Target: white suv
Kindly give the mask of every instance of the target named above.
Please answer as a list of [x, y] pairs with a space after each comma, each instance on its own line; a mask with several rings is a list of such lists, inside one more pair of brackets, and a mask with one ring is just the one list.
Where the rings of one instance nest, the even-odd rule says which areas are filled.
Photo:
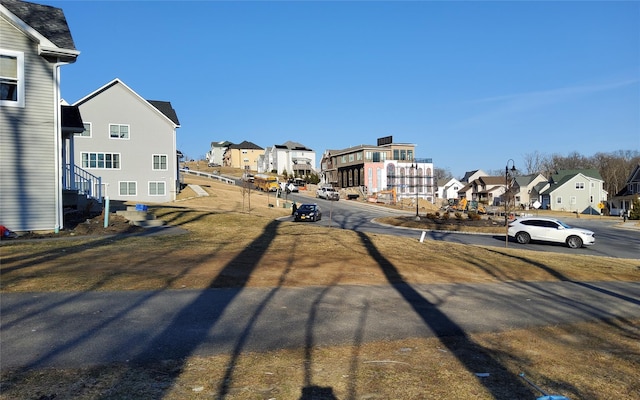
[[316, 197], [328, 200], [334, 200], [338, 201], [339, 199], [339, 193], [332, 187], [322, 187], [317, 189], [316, 193]]
[[528, 243], [532, 240], [561, 243], [566, 243], [569, 248], [579, 248], [583, 246], [593, 245], [595, 242], [594, 232], [587, 229], [572, 227], [559, 220], [554, 218], [536, 217], [527, 217], [514, 220], [508, 224], [508, 236], [514, 238], [519, 243], [524, 244]]

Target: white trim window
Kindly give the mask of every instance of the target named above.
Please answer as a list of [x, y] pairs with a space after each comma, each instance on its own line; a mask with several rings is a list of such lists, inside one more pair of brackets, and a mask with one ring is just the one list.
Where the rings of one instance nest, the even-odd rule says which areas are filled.
[[0, 106], [19, 107], [25, 107], [24, 60], [24, 53], [10, 50], [0, 49]]
[[578, 190], [584, 190], [585, 188], [585, 183], [583, 182], [576, 182], [575, 185], [575, 189]]
[[75, 133], [74, 136], [77, 137], [89, 138], [92, 137], [92, 123], [88, 122], [83, 122], [84, 130], [83, 132]]
[[87, 169], [120, 169], [120, 153], [102, 153], [86, 152], [82, 152], [81, 155], [82, 164], [82, 168]]
[[137, 182], [133, 181], [120, 181], [119, 184], [119, 195], [122, 196], [136, 196], [137, 192]]
[[149, 196], [162, 196], [166, 195], [166, 186], [165, 182], [161, 181], [149, 181]]
[[556, 199], [556, 203], [558, 204], [562, 204], [562, 197], [558, 196]]
[[112, 139], [117, 139], [128, 140], [130, 137], [130, 126], [125, 124], [109, 124], [109, 137]]
[[155, 170], [161, 170], [166, 171], [168, 168], [168, 156], [163, 154], [154, 154], [152, 157], [152, 169]]

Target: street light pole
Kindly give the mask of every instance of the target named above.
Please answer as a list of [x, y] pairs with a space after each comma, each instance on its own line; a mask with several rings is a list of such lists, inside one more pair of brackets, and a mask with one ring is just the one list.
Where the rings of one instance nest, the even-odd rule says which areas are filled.
[[505, 167], [505, 247], [508, 247], [508, 212], [509, 194], [510, 190], [509, 187], [509, 162], [511, 162], [511, 171], [514, 172], [516, 171], [514, 159], [509, 159]]
[[416, 213], [415, 220], [418, 221], [420, 220], [419, 213], [419, 206], [418, 185], [418, 164], [416, 160], [414, 167], [414, 163], [412, 163], [411, 168], [413, 169], [414, 175], [414, 189], [416, 193]]

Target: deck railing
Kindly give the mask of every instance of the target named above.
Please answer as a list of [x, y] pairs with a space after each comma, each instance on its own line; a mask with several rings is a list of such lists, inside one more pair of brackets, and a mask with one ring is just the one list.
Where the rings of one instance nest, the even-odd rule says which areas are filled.
[[91, 198], [96, 199], [100, 204], [102, 201], [102, 186], [101, 177], [96, 176], [81, 168], [76, 165], [65, 164], [63, 167], [63, 188], [67, 190], [77, 190], [79, 194], [83, 194]]

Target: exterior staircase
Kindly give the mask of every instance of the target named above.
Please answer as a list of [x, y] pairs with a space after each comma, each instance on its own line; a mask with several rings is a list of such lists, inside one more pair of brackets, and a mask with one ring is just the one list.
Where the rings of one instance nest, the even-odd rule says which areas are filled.
[[156, 215], [148, 211], [145, 208], [137, 206], [127, 206], [126, 210], [115, 211], [117, 215], [121, 216], [128, 220], [130, 224], [138, 226], [145, 228], [158, 227], [165, 225], [166, 223], [165, 221], [156, 219]]

